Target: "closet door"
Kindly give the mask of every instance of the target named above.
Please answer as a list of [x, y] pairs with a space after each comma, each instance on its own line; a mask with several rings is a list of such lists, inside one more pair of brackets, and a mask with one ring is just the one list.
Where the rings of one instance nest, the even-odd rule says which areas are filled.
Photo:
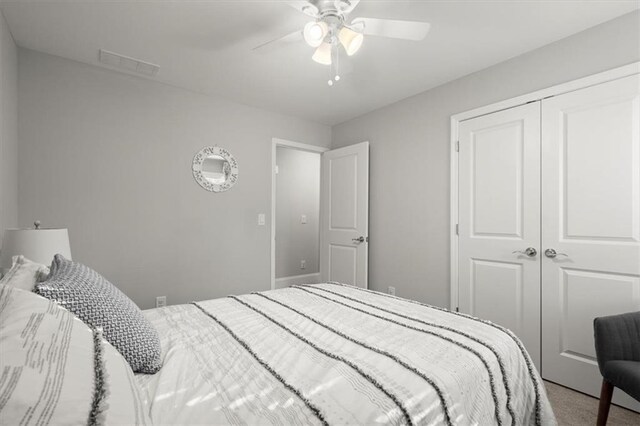
[[459, 126], [459, 259], [459, 311], [501, 324], [514, 331], [522, 340], [538, 368], [540, 364], [540, 130], [540, 102], [535, 102], [462, 122]]
[[[595, 317], [640, 310], [640, 78], [633, 76], [543, 100], [542, 142], [543, 244], [541, 253], [543, 276], [543, 348], [542, 371], [545, 378], [595, 396], [599, 394], [601, 378], [596, 361], [593, 336], [593, 321]], [[631, 399], [617, 390], [618, 402], [631, 407]], [[640, 404], [633, 403], [637, 410]]]

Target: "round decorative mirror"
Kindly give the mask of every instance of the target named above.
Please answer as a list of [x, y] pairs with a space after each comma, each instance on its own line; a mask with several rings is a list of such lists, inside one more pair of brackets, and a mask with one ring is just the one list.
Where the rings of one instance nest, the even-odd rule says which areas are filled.
[[192, 165], [193, 176], [200, 186], [209, 191], [214, 192], [222, 192], [228, 190], [237, 182], [238, 176], [238, 167], [237, 162], [230, 152], [223, 148], [215, 146], [213, 147], [206, 147], [199, 151], [194, 157]]

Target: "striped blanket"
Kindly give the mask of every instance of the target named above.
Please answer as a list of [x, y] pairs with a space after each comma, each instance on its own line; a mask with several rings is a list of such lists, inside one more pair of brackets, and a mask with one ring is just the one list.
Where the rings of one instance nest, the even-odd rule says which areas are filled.
[[152, 421], [157, 424], [332, 424], [552, 425], [556, 423], [540, 378], [522, 344], [511, 332], [497, 325], [460, 314], [364, 289], [332, 283], [302, 286], [150, 310], [145, 313], [159, 331], [165, 353], [164, 367], [156, 375], [141, 375], [136, 377], [150, 406]]

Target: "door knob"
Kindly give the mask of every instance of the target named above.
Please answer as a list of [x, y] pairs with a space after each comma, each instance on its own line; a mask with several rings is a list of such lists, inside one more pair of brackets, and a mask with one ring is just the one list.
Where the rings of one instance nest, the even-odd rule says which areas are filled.
[[361, 243], [365, 241], [365, 237], [361, 236], [357, 238], [352, 238], [352, 241], [357, 243]]
[[523, 254], [529, 257], [534, 257], [537, 255], [537, 251], [536, 249], [532, 247], [529, 247], [523, 251], [518, 250], [511, 252], [515, 254], [516, 253]]
[[556, 252], [553, 248], [548, 248], [550, 249], [546, 249], [544, 253], [546, 257], [550, 258], [554, 258], [557, 256], [567, 256], [568, 258], [568, 254]]

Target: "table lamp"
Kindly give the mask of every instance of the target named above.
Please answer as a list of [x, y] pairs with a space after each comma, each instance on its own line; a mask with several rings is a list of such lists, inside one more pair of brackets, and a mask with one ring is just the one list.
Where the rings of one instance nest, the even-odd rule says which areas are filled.
[[4, 235], [0, 255], [0, 270], [6, 272], [12, 267], [12, 256], [22, 255], [26, 258], [34, 262], [49, 266], [51, 263], [55, 254], [62, 254], [66, 259], [71, 259], [71, 254], [68, 233], [68, 229], [40, 228], [40, 222], [36, 220], [34, 229], [6, 229]]

